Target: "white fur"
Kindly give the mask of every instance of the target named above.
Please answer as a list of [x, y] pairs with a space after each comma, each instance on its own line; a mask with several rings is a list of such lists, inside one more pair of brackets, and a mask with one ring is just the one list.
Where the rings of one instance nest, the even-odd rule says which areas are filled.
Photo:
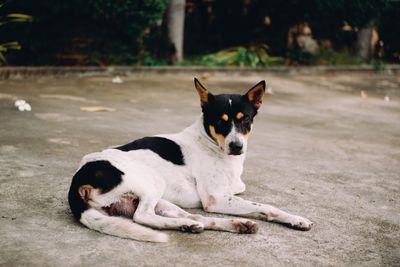
[[124, 238], [128, 238], [142, 241], [159, 242], [168, 242], [168, 235], [153, 230], [133, 222], [127, 219], [119, 217], [114, 217], [108, 216], [95, 209], [91, 208], [82, 213], [80, 222], [91, 229], [108, 234]]
[[225, 139], [224, 146], [224, 151], [229, 151], [229, 145], [231, 142], [235, 142], [239, 143], [243, 145], [243, 149], [241, 150], [246, 151], [247, 149], [247, 140], [245, 136], [237, 130], [234, 124], [234, 122], [232, 122], [232, 129]]
[[[245, 137], [236, 131], [235, 126], [227, 137], [223, 149], [206, 134], [203, 125], [202, 115], [194, 124], [179, 133], [158, 135], [174, 141], [181, 147], [184, 157], [185, 165], [176, 165], [163, 159], [150, 150], [134, 150], [126, 152], [115, 149], [108, 149], [85, 156], [82, 160], [80, 166], [88, 162], [99, 160], [106, 160], [124, 173], [122, 183], [106, 194], [93, 194], [91, 206], [96, 209], [89, 209], [83, 213], [81, 222], [88, 227], [109, 234], [127, 238], [159, 242], [166, 241], [165, 236], [145, 228], [139, 228], [137, 224], [128, 225], [126, 219], [109, 217], [96, 210], [115, 202], [122, 193], [131, 192], [140, 198], [139, 205], [134, 215], [133, 221], [158, 229], [185, 229], [194, 232], [200, 232], [205, 229], [221, 230], [235, 232], [243, 231], [238, 225], [249, 227], [254, 227], [255, 223], [244, 219], [231, 220], [198, 216], [187, 213], [179, 208], [202, 208], [206, 211], [244, 216], [253, 218], [286, 223], [298, 228], [307, 229], [311, 228], [311, 221], [301, 217], [289, 214], [271, 206], [252, 202], [242, 199], [234, 195], [245, 191], [245, 185], [241, 179], [247, 146], [247, 141]], [[239, 141], [243, 143], [243, 154], [235, 156], [229, 155], [227, 144], [232, 141]], [[139, 236], [131, 233], [135, 231], [140, 231]]]

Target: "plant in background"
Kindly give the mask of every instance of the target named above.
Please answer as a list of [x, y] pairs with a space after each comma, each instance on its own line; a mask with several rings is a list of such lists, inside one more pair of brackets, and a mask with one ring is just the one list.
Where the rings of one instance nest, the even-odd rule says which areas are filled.
[[270, 56], [267, 52], [268, 46], [264, 44], [253, 46], [247, 48], [242, 46], [225, 49], [218, 52], [206, 55], [200, 58], [196, 63], [201, 65], [212, 66], [236, 66], [245, 67], [243, 66], [258, 67], [280, 65], [284, 63], [283, 58], [279, 57], [274, 57]]
[[381, 59], [376, 59], [378, 60], [372, 60], [372, 66], [373, 66], [375, 70], [383, 71], [387, 69], [387, 65], [386, 62]]
[[360, 58], [357, 57], [346, 51], [337, 52], [332, 49], [321, 46], [316, 54], [312, 54], [302, 50], [298, 47], [294, 47], [288, 51], [288, 59], [290, 65], [359, 65], [367, 63]]
[[[12, 23], [28, 22], [32, 21], [32, 17], [28, 15], [24, 14], [15, 13], [11, 13], [6, 15], [0, 16], [0, 27], [1, 27], [7, 24]], [[8, 50], [17, 50], [21, 49], [21, 48], [20, 44], [16, 41], [11, 41], [13, 42], [8, 42], [0, 44], [0, 65], [8, 64], [7, 63], [6, 59], [4, 55]], [[0, 10], [4, 5], [5, 4], [0, 4]]]
[[146, 1], [128, 0], [123, 1], [105, 0], [90, 0], [87, 2], [90, 9], [94, 27], [93, 31], [99, 47], [95, 47], [102, 53], [113, 53], [115, 60], [110, 60], [105, 63], [122, 64], [130, 64], [135, 63], [139, 64], [152, 65], [157, 64], [151, 60], [154, 47], [148, 47], [148, 39], [153, 38], [156, 33], [155, 29], [161, 26], [161, 20], [167, 6], [167, 0], [150, 0]]
[[8, 40], [18, 40], [24, 49], [17, 53], [10, 53], [7, 58], [12, 64], [25, 65], [106, 65], [114, 64], [123, 65], [136, 64], [138, 54], [143, 50], [155, 56], [158, 43], [148, 41], [158, 35], [154, 32], [161, 28], [160, 24], [167, 5], [167, 0], [148, 0], [144, 1], [132, 0], [117, 1], [113, 0], [71, 0], [65, 1], [37, 0], [33, 1], [25, 0], [14, 0], [7, 3], [7, 10], [18, 10], [22, 13], [31, 14], [35, 20], [26, 28], [15, 25], [10, 26], [10, 30], [0, 30], [0, 35]]

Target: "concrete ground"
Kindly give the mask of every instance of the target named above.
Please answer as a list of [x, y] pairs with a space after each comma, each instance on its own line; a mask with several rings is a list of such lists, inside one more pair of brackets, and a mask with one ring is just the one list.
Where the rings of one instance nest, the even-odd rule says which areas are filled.
[[[272, 88], [274, 95], [268, 95], [257, 117], [248, 152], [243, 179], [248, 186], [243, 198], [275, 205], [287, 211], [304, 216], [315, 222], [314, 228], [308, 232], [295, 231], [273, 223], [260, 222], [260, 231], [253, 236], [209, 231], [199, 234], [192, 234], [168, 231], [170, 242], [162, 244], [140, 242], [104, 235], [83, 227], [74, 221], [68, 207], [67, 193], [72, 176], [84, 154], [127, 142], [143, 136], [177, 131], [192, 123], [200, 112], [198, 97], [192, 82], [193, 75], [146, 75], [123, 77], [123, 84], [112, 84], [110, 76], [88, 76], [64, 78], [39, 77], [22, 80], [0, 80], [0, 266], [294, 266], [400, 266], [400, 76], [373, 74], [333, 74], [281, 76], [257, 73], [253, 75], [208, 75], [200, 77], [211, 91], [217, 93], [231, 92], [242, 93], [261, 79], [266, 79]], [[26, 99], [32, 106], [32, 112], [20, 112], [13, 106], [16, 98]], [[83, 112], [80, 107], [103, 106], [114, 108], [115, 112]], [[386, 94], [391, 101], [383, 101]]]

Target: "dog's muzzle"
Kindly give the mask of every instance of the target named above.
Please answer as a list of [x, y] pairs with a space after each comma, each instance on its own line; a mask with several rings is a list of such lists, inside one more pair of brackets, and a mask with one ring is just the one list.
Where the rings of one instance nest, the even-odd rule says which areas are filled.
[[239, 155], [243, 153], [243, 143], [237, 141], [235, 142], [230, 142], [229, 145], [229, 155]]

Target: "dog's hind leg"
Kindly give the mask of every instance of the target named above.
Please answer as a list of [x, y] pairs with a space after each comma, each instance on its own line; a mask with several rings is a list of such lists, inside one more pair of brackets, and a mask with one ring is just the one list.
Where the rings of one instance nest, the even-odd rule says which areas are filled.
[[83, 212], [80, 219], [80, 222], [89, 228], [103, 233], [119, 237], [133, 239], [142, 241], [159, 242], [168, 242], [168, 237], [167, 235], [135, 223], [128, 219], [120, 217], [114, 217], [106, 215], [99, 211], [93, 208], [89, 208], [89, 209]]
[[200, 222], [187, 218], [183, 218], [177, 217], [173, 218], [161, 216], [155, 213], [155, 209], [158, 199], [150, 198], [141, 198], [138, 206], [133, 218], [135, 222], [155, 228], [162, 229], [169, 229], [180, 230], [186, 232], [199, 233], [204, 231], [204, 225]]
[[197, 221], [204, 225], [204, 229], [209, 230], [225, 231], [230, 232], [245, 234], [250, 234], [258, 232], [258, 225], [254, 222], [247, 219], [239, 219], [241, 218], [230, 219], [210, 217], [206, 217], [201, 215], [193, 214], [189, 213], [182, 209], [178, 206], [172, 203], [162, 199], [160, 199], [157, 204], [155, 208], [156, 213], [162, 216], [173, 218], [185, 218]]

